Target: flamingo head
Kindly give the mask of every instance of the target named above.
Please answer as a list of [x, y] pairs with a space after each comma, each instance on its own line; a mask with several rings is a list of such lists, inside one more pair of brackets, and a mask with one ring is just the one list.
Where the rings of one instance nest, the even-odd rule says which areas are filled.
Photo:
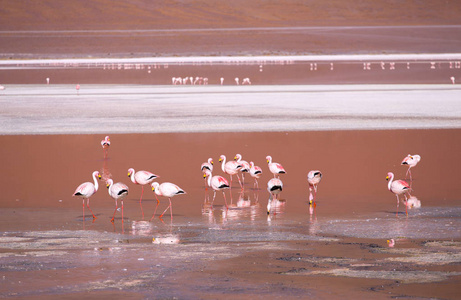
[[214, 163], [212, 159], [213, 158], [209, 158], [209, 160], [208, 160], [211, 165], [214, 165]]
[[227, 158], [223, 155], [221, 155], [219, 159], [219, 162], [221, 162]]
[[241, 160], [242, 156], [240, 154], [236, 154], [234, 158], [234, 160]]
[[155, 189], [158, 188], [159, 184], [158, 182], [152, 182], [151, 187], [152, 187], [152, 191], [155, 192]]
[[131, 169], [128, 169], [128, 177], [129, 177], [134, 173], [134, 169], [133, 168], [129, 168]]
[[392, 172], [388, 172], [386, 179], [388, 181], [394, 177], [394, 174]]
[[205, 178], [208, 176], [212, 175], [211, 174], [210, 170], [206, 169], [203, 176]]
[[107, 189], [108, 188], [109, 188], [112, 183], [113, 185], [113, 180], [112, 179], [108, 179], [106, 182]]
[[267, 163], [270, 163], [272, 161], [272, 157], [270, 156], [266, 156]]

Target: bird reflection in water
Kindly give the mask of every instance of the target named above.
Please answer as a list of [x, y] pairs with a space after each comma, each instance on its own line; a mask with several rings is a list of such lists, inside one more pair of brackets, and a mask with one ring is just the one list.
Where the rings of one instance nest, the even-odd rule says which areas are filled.
[[180, 242], [180, 240], [179, 235], [175, 234], [167, 234], [163, 235], [155, 236], [152, 241], [153, 244], [179, 244]]
[[140, 221], [132, 221], [131, 226], [131, 234], [135, 235], [144, 236], [149, 236], [153, 235], [153, 232], [154, 226], [152, 222], [142, 220]]
[[406, 204], [407, 209], [418, 208], [422, 207], [421, 206], [421, 202], [417, 197], [412, 195], [405, 201], [404, 202], [405, 206]]

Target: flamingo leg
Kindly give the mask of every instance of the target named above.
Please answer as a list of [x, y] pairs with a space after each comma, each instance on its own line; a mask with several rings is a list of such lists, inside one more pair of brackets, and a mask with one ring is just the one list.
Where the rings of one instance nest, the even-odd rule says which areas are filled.
[[142, 218], [144, 219], [144, 214], [142, 204], [142, 200], [144, 188], [144, 186], [142, 186], [142, 191], [140, 200], [139, 204], [140, 202], [140, 206], [142, 214]]
[[154, 219], [157, 209], [159, 205], [159, 201], [158, 200], [156, 207], [154, 211], [154, 213], [151, 218], [150, 221], [152, 221]]
[[93, 217], [93, 222], [95, 218], [96, 220], [96, 217], [92, 211], [89, 205], [89, 197], [87, 200], [87, 206], [91, 213], [92, 213]]
[[216, 193], [215, 189], [214, 191], [213, 198], [211, 204], [211, 208], [213, 208], [213, 204], [215, 199]]
[[396, 194], [397, 202], [397, 207], [396, 216], [398, 216], [399, 203], [399, 199], [398, 194]]
[[171, 217], [172, 219], [171, 205], [171, 201], [169, 198], [169, 203], [170, 201], [169, 205], [160, 216], [159, 218], [162, 218], [165, 212], [166, 212], [169, 208], [171, 213]]
[[122, 233], [124, 233], [124, 214], [123, 209], [124, 205], [123, 204], [123, 200], [121, 200], [122, 217]]
[[404, 195], [405, 199], [405, 211], [407, 218], [408, 216], [408, 201], [407, 203], [408, 200], [406, 195]]
[[111, 218], [111, 222], [114, 222], [115, 215], [117, 210], [118, 206], [117, 200], [115, 200], [115, 204], [116, 204], [112, 219]]
[[[241, 187], [243, 190], [243, 186], [239, 176], [237, 175], [238, 180]], [[243, 175], [242, 174], [242, 176], [243, 176]]]
[[227, 201], [224, 190], [223, 192], [223, 196], [225, 201], [226, 209], [227, 210], [228, 210], [228, 206]]

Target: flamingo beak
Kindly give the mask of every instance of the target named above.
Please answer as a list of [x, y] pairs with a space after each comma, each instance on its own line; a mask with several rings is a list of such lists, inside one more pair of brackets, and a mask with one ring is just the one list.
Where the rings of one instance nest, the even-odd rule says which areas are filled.
[[128, 177], [132, 176], [131, 175], [131, 172], [128, 172]]
[[202, 176], [205, 178], [208, 176], [205, 174]]
[[387, 181], [390, 179], [388, 175], [386, 178]]
[[106, 184], [106, 187], [109, 188], [110, 186], [110, 184]]
[[235, 155], [234, 160], [237, 160], [237, 157]]
[[219, 162], [222, 162], [222, 159], [220, 157]]
[[98, 175], [98, 179], [101, 179], [102, 177], [99, 173]]
[[214, 165], [214, 163], [215, 162], [211, 161], [211, 164]]

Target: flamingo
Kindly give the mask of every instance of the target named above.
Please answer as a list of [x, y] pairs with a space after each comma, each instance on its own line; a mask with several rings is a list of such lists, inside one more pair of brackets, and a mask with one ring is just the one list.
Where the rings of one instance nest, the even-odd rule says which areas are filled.
[[[222, 163], [222, 171], [225, 173], [230, 175], [230, 188], [232, 184], [232, 176], [237, 174], [242, 165], [240, 164], [236, 161], [230, 161], [226, 162], [226, 157], [225, 155], [221, 155], [219, 161], [220, 162]], [[239, 177], [237, 176], [238, 179], [241, 187], [242, 187], [243, 190], [243, 187]]]
[[[403, 180], [395, 180], [394, 182], [394, 175], [392, 172], [388, 172], [387, 178], [385, 179], [389, 181], [388, 186], [389, 191], [390, 191], [396, 195], [397, 199], [397, 210], [396, 215], [398, 215], [399, 201], [399, 195], [403, 194], [406, 200], [407, 198], [406, 194], [410, 192], [412, 190], [411, 189], [407, 182]], [[407, 204], [406, 207], [406, 215], [408, 215], [407, 208]]]
[[274, 174], [274, 179], [276, 176], [276, 174], [286, 174], [286, 172], [282, 165], [278, 163], [272, 162], [272, 158], [271, 156], [267, 156], [266, 158], [269, 168], [270, 172]]
[[79, 92], [80, 86], [78, 83], [76, 86], [77, 95], [79, 95]]
[[110, 140], [109, 136], [105, 136], [104, 140], [101, 140], [101, 145], [103, 149], [104, 153], [104, 158], [108, 157], [107, 156], [107, 152], [110, 145]]
[[[169, 201], [169, 205], [165, 210], [160, 216], [159, 218], [162, 218], [165, 212], [169, 209], [170, 209], [171, 220], [173, 219], [172, 214], [172, 207], [171, 198], [177, 195], [182, 194], [186, 194], [186, 192], [180, 188], [180, 187], [175, 184], [167, 182], [160, 184], [157, 182], [153, 182], [151, 185], [152, 189], [155, 193], [156, 195], [161, 196], [168, 197]], [[155, 215], [155, 211], [154, 214], [151, 219], [152, 220]]]
[[244, 185], [244, 173], [248, 173], [250, 170], [250, 165], [247, 161], [243, 160], [241, 154], [236, 154], [236, 157], [235, 155], [234, 160], [238, 162], [238, 163], [243, 166], [238, 170], [242, 173], [242, 185]]
[[207, 182], [210, 187], [214, 190], [214, 193], [212, 203], [213, 204], [215, 199], [216, 193], [216, 191], [221, 191], [223, 192], [223, 196], [225, 201], [226, 209], [228, 209], [227, 201], [225, 195], [224, 189], [226, 189], [230, 187], [228, 182], [224, 177], [216, 175], [217, 176], [212, 176], [212, 172], [208, 170], [205, 170], [204, 178], [207, 178]]
[[282, 181], [278, 178], [272, 178], [268, 181], [267, 185], [267, 189], [270, 194], [270, 195], [267, 206], [267, 213], [269, 216], [271, 207], [272, 201], [273, 199], [278, 200], [278, 195], [283, 189], [283, 185]]
[[[308, 173], [307, 178], [309, 185], [309, 193], [310, 191], [309, 200], [309, 204], [312, 204], [314, 201], [316, 196], [318, 185], [322, 177], [322, 173], [320, 171], [316, 170], [313, 170]], [[314, 189], [314, 195], [312, 195], [312, 189]]]
[[409, 173], [410, 176], [410, 186], [412, 182], [411, 168], [416, 166], [421, 159], [421, 156], [419, 155], [412, 155], [408, 154], [408, 156], [404, 158], [401, 164], [403, 165], [407, 165], [409, 166], [407, 170], [405, 180], [407, 177]]
[[[201, 164], [201, 170], [204, 174], [205, 170], [210, 170], [211, 173], [213, 171], [213, 167], [214, 163], [212, 158], [208, 158], [208, 161]], [[206, 184], [206, 177], [205, 179], [205, 186]]]
[[82, 197], [83, 203], [83, 220], [85, 217], [84, 211], [85, 209], [85, 199], [87, 199], [87, 206], [93, 216], [93, 219], [96, 219], [96, 217], [92, 211], [89, 205], [89, 198], [97, 191], [99, 186], [98, 183], [97, 178], [97, 176], [100, 180], [101, 176], [98, 171], [94, 171], [92, 174], [93, 179], [94, 183], [89, 182], [85, 182], [78, 186], [73, 195], [74, 196], [78, 196]]
[[[138, 184], [142, 186], [142, 191], [140, 199], [140, 205], [141, 205], [144, 188], [144, 185], [152, 183], [158, 176], [148, 171], [144, 171], [144, 170], [136, 172], [133, 168], [129, 168], [131, 169], [128, 169], [128, 175], [133, 183]], [[157, 198], [157, 203], [158, 205], [159, 201]], [[142, 212], [142, 213], [144, 217], [144, 213]]]
[[255, 166], [254, 164], [255, 163], [251, 161], [250, 164], [250, 174], [255, 180], [254, 187], [255, 185], [258, 189], [259, 187], [257, 179], [260, 178], [261, 174], [262, 174], [262, 170], [259, 166]]
[[108, 190], [109, 195], [115, 200], [115, 208], [113, 216], [111, 220], [111, 222], [115, 222], [114, 221], [115, 214], [118, 208], [118, 200], [122, 201], [121, 202], [122, 216], [122, 223], [123, 221], [123, 200], [128, 194], [129, 190], [128, 186], [120, 182], [114, 184], [112, 179], [107, 179], [106, 183]]

